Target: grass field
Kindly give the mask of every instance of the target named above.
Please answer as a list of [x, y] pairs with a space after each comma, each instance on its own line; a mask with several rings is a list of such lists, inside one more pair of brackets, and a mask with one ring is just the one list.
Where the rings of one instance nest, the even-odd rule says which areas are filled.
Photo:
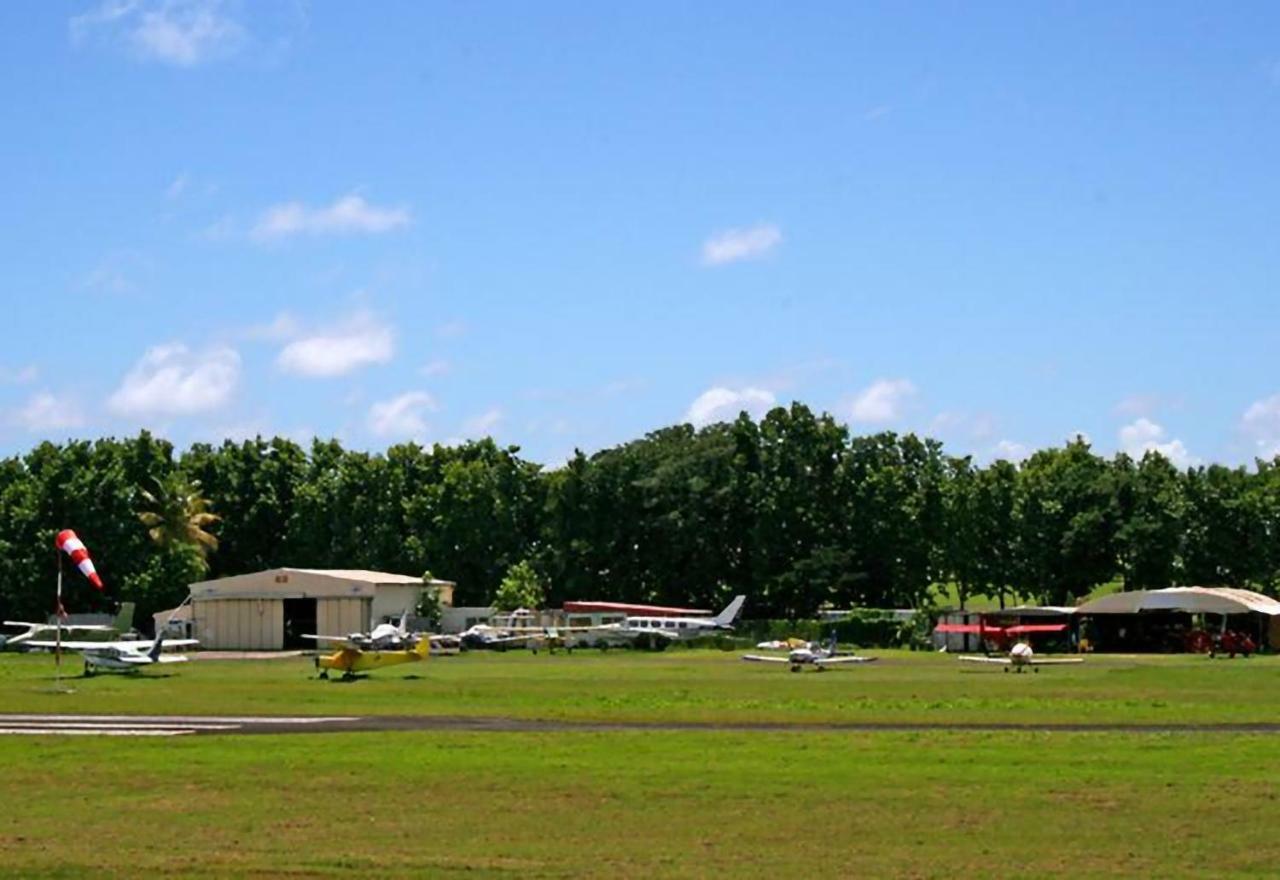
[[732, 652], [674, 650], [660, 653], [585, 651], [564, 655], [478, 652], [392, 668], [355, 682], [317, 681], [309, 660], [298, 658], [254, 662], [197, 660], [163, 676], [150, 672], [134, 678], [105, 675], [73, 680], [74, 695], [50, 694], [52, 659], [46, 655], [0, 655], [0, 708], [12, 712], [408, 714], [489, 715], [579, 720], [758, 721], [1097, 722], [1101, 723], [1280, 722], [1280, 657], [1212, 661], [1202, 656], [1090, 657], [1081, 667], [1051, 668], [1037, 675], [1006, 675], [995, 668], [962, 666], [954, 657], [931, 653], [871, 652], [880, 662], [852, 669], [792, 675], [784, 667], [745, 664]]
[[[1244, 734], [1056, 733], [630, 732], [601, 733], [384, 733], [198, 737], [152, 740], [0, 738], [0, 876], [315, 877], [668, 877], [805, 875], [942, 878], [1013, 873], [1029, 877], [1275, 877], [1280, 850], [1271, 829], [1280, 817], [1280, 737]], [[566, 657], [476, 654], [397, 669], [349, 685], [314, 681], [302, 660], [193, 662], [170, 677], [76, 679], [74, 694], [49, 694], [50, 657], [0, 656], [0, 711], [458, 714], [587, 719], [747, 720], [1278, 721], [1280, 659], [1090, 658], [1086, 665], [1021, 676], [963, 670], [948, 656], [888, 653], [879, 665], [818, 675], [752, 666], [719, 652], [674, 651], [659, 655], [580, 652]]]

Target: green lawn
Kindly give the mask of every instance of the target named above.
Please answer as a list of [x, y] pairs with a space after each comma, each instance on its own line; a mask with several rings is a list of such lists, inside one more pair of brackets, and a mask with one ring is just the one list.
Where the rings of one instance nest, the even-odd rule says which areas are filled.
[[5, 812], [0, 821], [0, 876], [129, 877], [758, 877], [983, 877], [1012, 872], [1024, 877], [1271, 877], [1280, 858], [1275, 778], [1280, 769], [1276, 739], [1260, 736], [954, 733], [841, 735], [697, 733], [449, 734], [406, 733], [126, 740], [8, 740], [0, 742]]
[[[370, 733], [141, 739], [0, 737], [0, 877], [763, 877], [798, 875], [931, 878], [980, 877], [1011, 872], [1023, 877], [1271, 877], [1280, 858], [1273, 827], [1280, 818], [1280, 736], [1221, 733], [778, 733], [629, 731], [601, 733]], [[718, 651], [671, 651], [661, 655], [581, 652], [568, 656], [476, 654], [404, 667], [350, 684], [315, 681], [303, 660], [192, 662], [171, 676], [74, 680], [75, 694], [50, 694], [51, 657], [0, 656], [0, 711], [112, 712], [481, 714], [552, 718], [660, 720], [1280, 721], [1280, 658], [1214, 662], [1200, 657], [1091, 657], [1085, 665], [1020, 676], [963, 668], [947, 655], [886, 653], [882, 664], [820, 674], [749, 665]]]

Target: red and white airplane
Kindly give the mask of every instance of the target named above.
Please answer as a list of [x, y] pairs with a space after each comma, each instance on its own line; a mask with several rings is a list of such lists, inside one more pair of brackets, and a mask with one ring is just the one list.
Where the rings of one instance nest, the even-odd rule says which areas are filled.
[[1040, 666], [1078, 664], [1083, 662], [1083, 658], [1050, 658], [1036, 657], [1032, 647], [1024, 638], [1037, 633], [1060, 633], [1066, 631], [1067, 624], [1023, 624], [1004, 627], [987, 625], [981, 620], [976, 624], [939, 624], [934, 632], [975, 634], [1002, 647], [1013, 642], [1004, 656], [976, 655], [961, 655], [957, 658], [963, 662], [1001, 665], [1006, 673], [1011, 670], [1020, 673], [1029, 668], [1038, 673]]

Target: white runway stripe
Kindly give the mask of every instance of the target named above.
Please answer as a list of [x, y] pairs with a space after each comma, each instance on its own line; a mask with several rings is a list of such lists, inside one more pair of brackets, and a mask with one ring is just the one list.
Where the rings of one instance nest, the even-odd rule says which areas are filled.
[[186, 728], [160, 729], [152, 728], [148, 729], [128, 728], [93, 729], [62, 727], [0, 727], [0, 735], [62, 735], [99, 736], [165, 736], [188, 735], [196, 733], [194, 729]]
[[0, 724], [27, 721], [38, 721], [58, 723], [69, 722], [92, 722], [99, 723], [114, 722], [135, 724], [154, 723], [174, 725], [183, 725], [203, 723], [232, 724], [306, 724], [353, 721], [354, 717], [330, 716], [199, 716], [183, 715], [177, 716], [155, 715], [91, 715], [61, 714], [0, 714]]
[[344, 716], [301, 717], [287, 716], [251, 716], [229, 717], [213, 716], [105, 715], [7, 714], [0, 714], [0, 735], [81, 735], [124, 736], [164, 736], [241, 731], [247, 726], [263, 725], [284, 726], [302, 726], [355, 720]]
[[186, 730], [235, 730], [243, 726], [238, 724], [178, 723], [163, 724], [157, 723], [134, 724], [122, 722], [57, 722], [24, 720], [20, 721], [11, 720], [0, 722], [3, 726], [14, 729], [47, 729], [54, 726], [60, 729], [105, 730], [121, 729], [140, 730], [150, 729], [165, 730], [178, 728]]

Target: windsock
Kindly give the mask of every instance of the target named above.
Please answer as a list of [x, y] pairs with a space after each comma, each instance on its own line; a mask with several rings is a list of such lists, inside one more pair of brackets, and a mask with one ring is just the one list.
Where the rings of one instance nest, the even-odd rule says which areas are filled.
[[96, 571], [95, 567], [83, 542], [79, 539], [73, 530], [67, 529], [58, 533], [55, 540], [56, 547], [67, 554], [80, 571], [98, 591], [104, 589], [103, 583]]

